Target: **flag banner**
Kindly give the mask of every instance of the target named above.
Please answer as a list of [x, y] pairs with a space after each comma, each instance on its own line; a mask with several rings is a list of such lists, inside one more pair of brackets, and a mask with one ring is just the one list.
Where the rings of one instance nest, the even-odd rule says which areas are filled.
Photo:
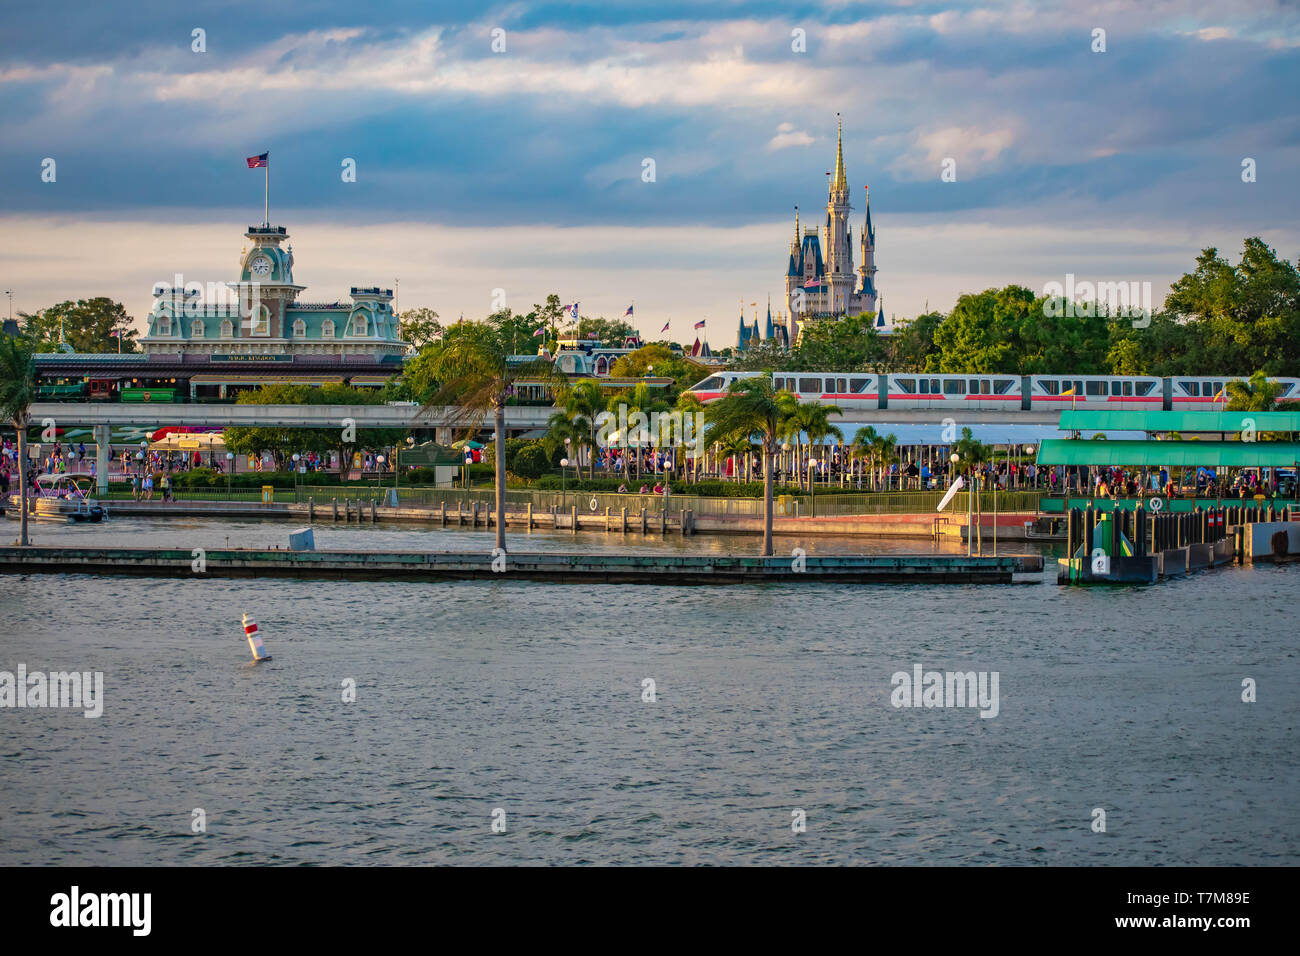
[[588, 339], [594, 340], [598, 338], [598, 334], [593, 331], [588, 333]]
[[117, 329], [112, 329], [109, 334], [110, 337], [120, 337], [120, 331]]
[[540, 327], [532, 333], [534, 337], [540, 337], [544, 336], [545, 332], [545, 327]]
[[661, 330], [661, 334], [668, 331], [670, 326], [670, 321], [665, 323], [665, 324]]
[[815, 278], [807, 280], [803, 285], [804, 288], [814, 288], [820, 286], [820, 280]]
[[705, 327], [706, 320], [702, 320], [694, 324], [694, 329], [700, 329]]
[[624, 314], [624, 317], [633, 316], [633, 306], [630, 305]]
[[269, 159], [269, 152], [247, 158], [247, 167], [250, 169], [268, 167]]

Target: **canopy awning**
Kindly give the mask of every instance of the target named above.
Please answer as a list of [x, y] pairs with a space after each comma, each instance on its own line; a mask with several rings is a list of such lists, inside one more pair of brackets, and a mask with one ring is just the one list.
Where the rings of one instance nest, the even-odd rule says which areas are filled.
[[1300, 443], [1278, 442], [1205, 441], [1197, 440], [1135, 441], [1054, 439], [1043, 441], [1039, 447], [1037, 463], [1047, 465], [1071, 465], [1137, 467], [1290, 467], [1300, 460]]
[[1159, 432], [1211, 432], [1236, 433], [1253, 427], [1256, 432], [1300, 432], [1300, 411], [1250, 412], [1165, 411], [1076, 410], [1061, 412], [1060, 431], [1109, 431], [1114, 430], [1140, 431], [1144, 433]]
[[224, 441], [223, 433], [170, 433], [159, 440], [150, 442], [149, 446], [150, 450], [172, 451], [176, 450], [195, 451], [224, 451], [226, 447]]

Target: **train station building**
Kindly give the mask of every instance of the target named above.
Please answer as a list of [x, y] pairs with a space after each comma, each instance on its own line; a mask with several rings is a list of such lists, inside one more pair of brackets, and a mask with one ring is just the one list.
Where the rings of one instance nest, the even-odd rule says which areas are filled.
[[240, 254], [238, 279], [224, 284], [224, 301], [212, 301], [196, 284], [177, 287], [161, 283], [154, 288], [155, 301], [140, 343], [143, 353], [117, 354], [55, 353], [37, 356], [38, 370], [45, 393], [126, 402], [222, 401], [231, 399], [240, 391], [273, 382], [320, 385], [334, 383], [377, 387], [400, 371], [407, 344], [402, 342], [391, 290], [374, 286], [352, 286], [346, 300], [311, 302], [299, 298], [306, 287], [295, 282], [293, 250], [284, 226], [249, 226]]

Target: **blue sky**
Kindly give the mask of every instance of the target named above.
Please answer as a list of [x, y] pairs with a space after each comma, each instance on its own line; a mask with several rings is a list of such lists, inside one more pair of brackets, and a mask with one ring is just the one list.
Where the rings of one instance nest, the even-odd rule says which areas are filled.
[[[885, 312], [899, 317], [951, 305], [957, 294], [1017, 280], [1037, 289], [1072, 272], [1084, 279], [1152, 281], [1158, 297], [1207, 244], [1235, 256], [1245, 235], [1261, 235], [1292, 261], [1299, 255], [1300, 11], [1294, 3], [1169, 2], [484, 4], [408, 2], [142, 3], [7, 5], [0, 52], [0, 277], [21, 310], [80, 295], [110, 294], [142, 316], [152, 283], [179, 273], [201, 282], [233, 278], [243, 226], [261, 220], [262, 173], [245, 169], [244, 156], [271, 151], [271, 219], [290, 228], [306, 299], [334, 300], [350, 285], [401, 282], [402, 308], [426, 304], [447, 317], [484, 315], [497, 287], [518, 310], [554, 291], [591, 314], [619, 315], [632, 300], [647, 333], [671, 317], [674, 337], [688, 341], [702, 316], [715, 346], [733, 339], [739, 304], [779, 297], [795, 203], [809, 224], [823, 215], [837, 111], [844, 115], [846, 162], [860, 228], [862, 185], [870, 184]], [[1244, 157], [1256, 160], [1257, 182], [1241, 182]], [[57, 181], [41, 182], [43, 158], [56, 160]], [[341, 182], [343, 159], [356, 160], [357, 182]], [[957, 182], [939, 179], [946, 158], [956, 161]], [[205, 30], [206, 52], [192, 51], [193, 29]], [[642, 182], [643, 159], [655, 160], [655, 182]], [[1096, 28], [1106, 30], [1106, 52], [1092, 52]], [[505, 31], [505, 53], [491, 50], [496, 28]], [[792, 49], [794, 30], [806, 35], [806, 53]]]

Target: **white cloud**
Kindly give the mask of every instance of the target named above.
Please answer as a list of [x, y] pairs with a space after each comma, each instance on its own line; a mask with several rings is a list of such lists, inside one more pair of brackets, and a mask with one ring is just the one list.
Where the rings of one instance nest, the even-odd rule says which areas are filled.
[[795, 129], [794, 124], [787, 122], [783, 122], [777, 127], [777, 132], [768, 142], [767, 147], [768, 151], [775, 151], [789, 147], [811, 145], [816, 139], [804, 131]]

